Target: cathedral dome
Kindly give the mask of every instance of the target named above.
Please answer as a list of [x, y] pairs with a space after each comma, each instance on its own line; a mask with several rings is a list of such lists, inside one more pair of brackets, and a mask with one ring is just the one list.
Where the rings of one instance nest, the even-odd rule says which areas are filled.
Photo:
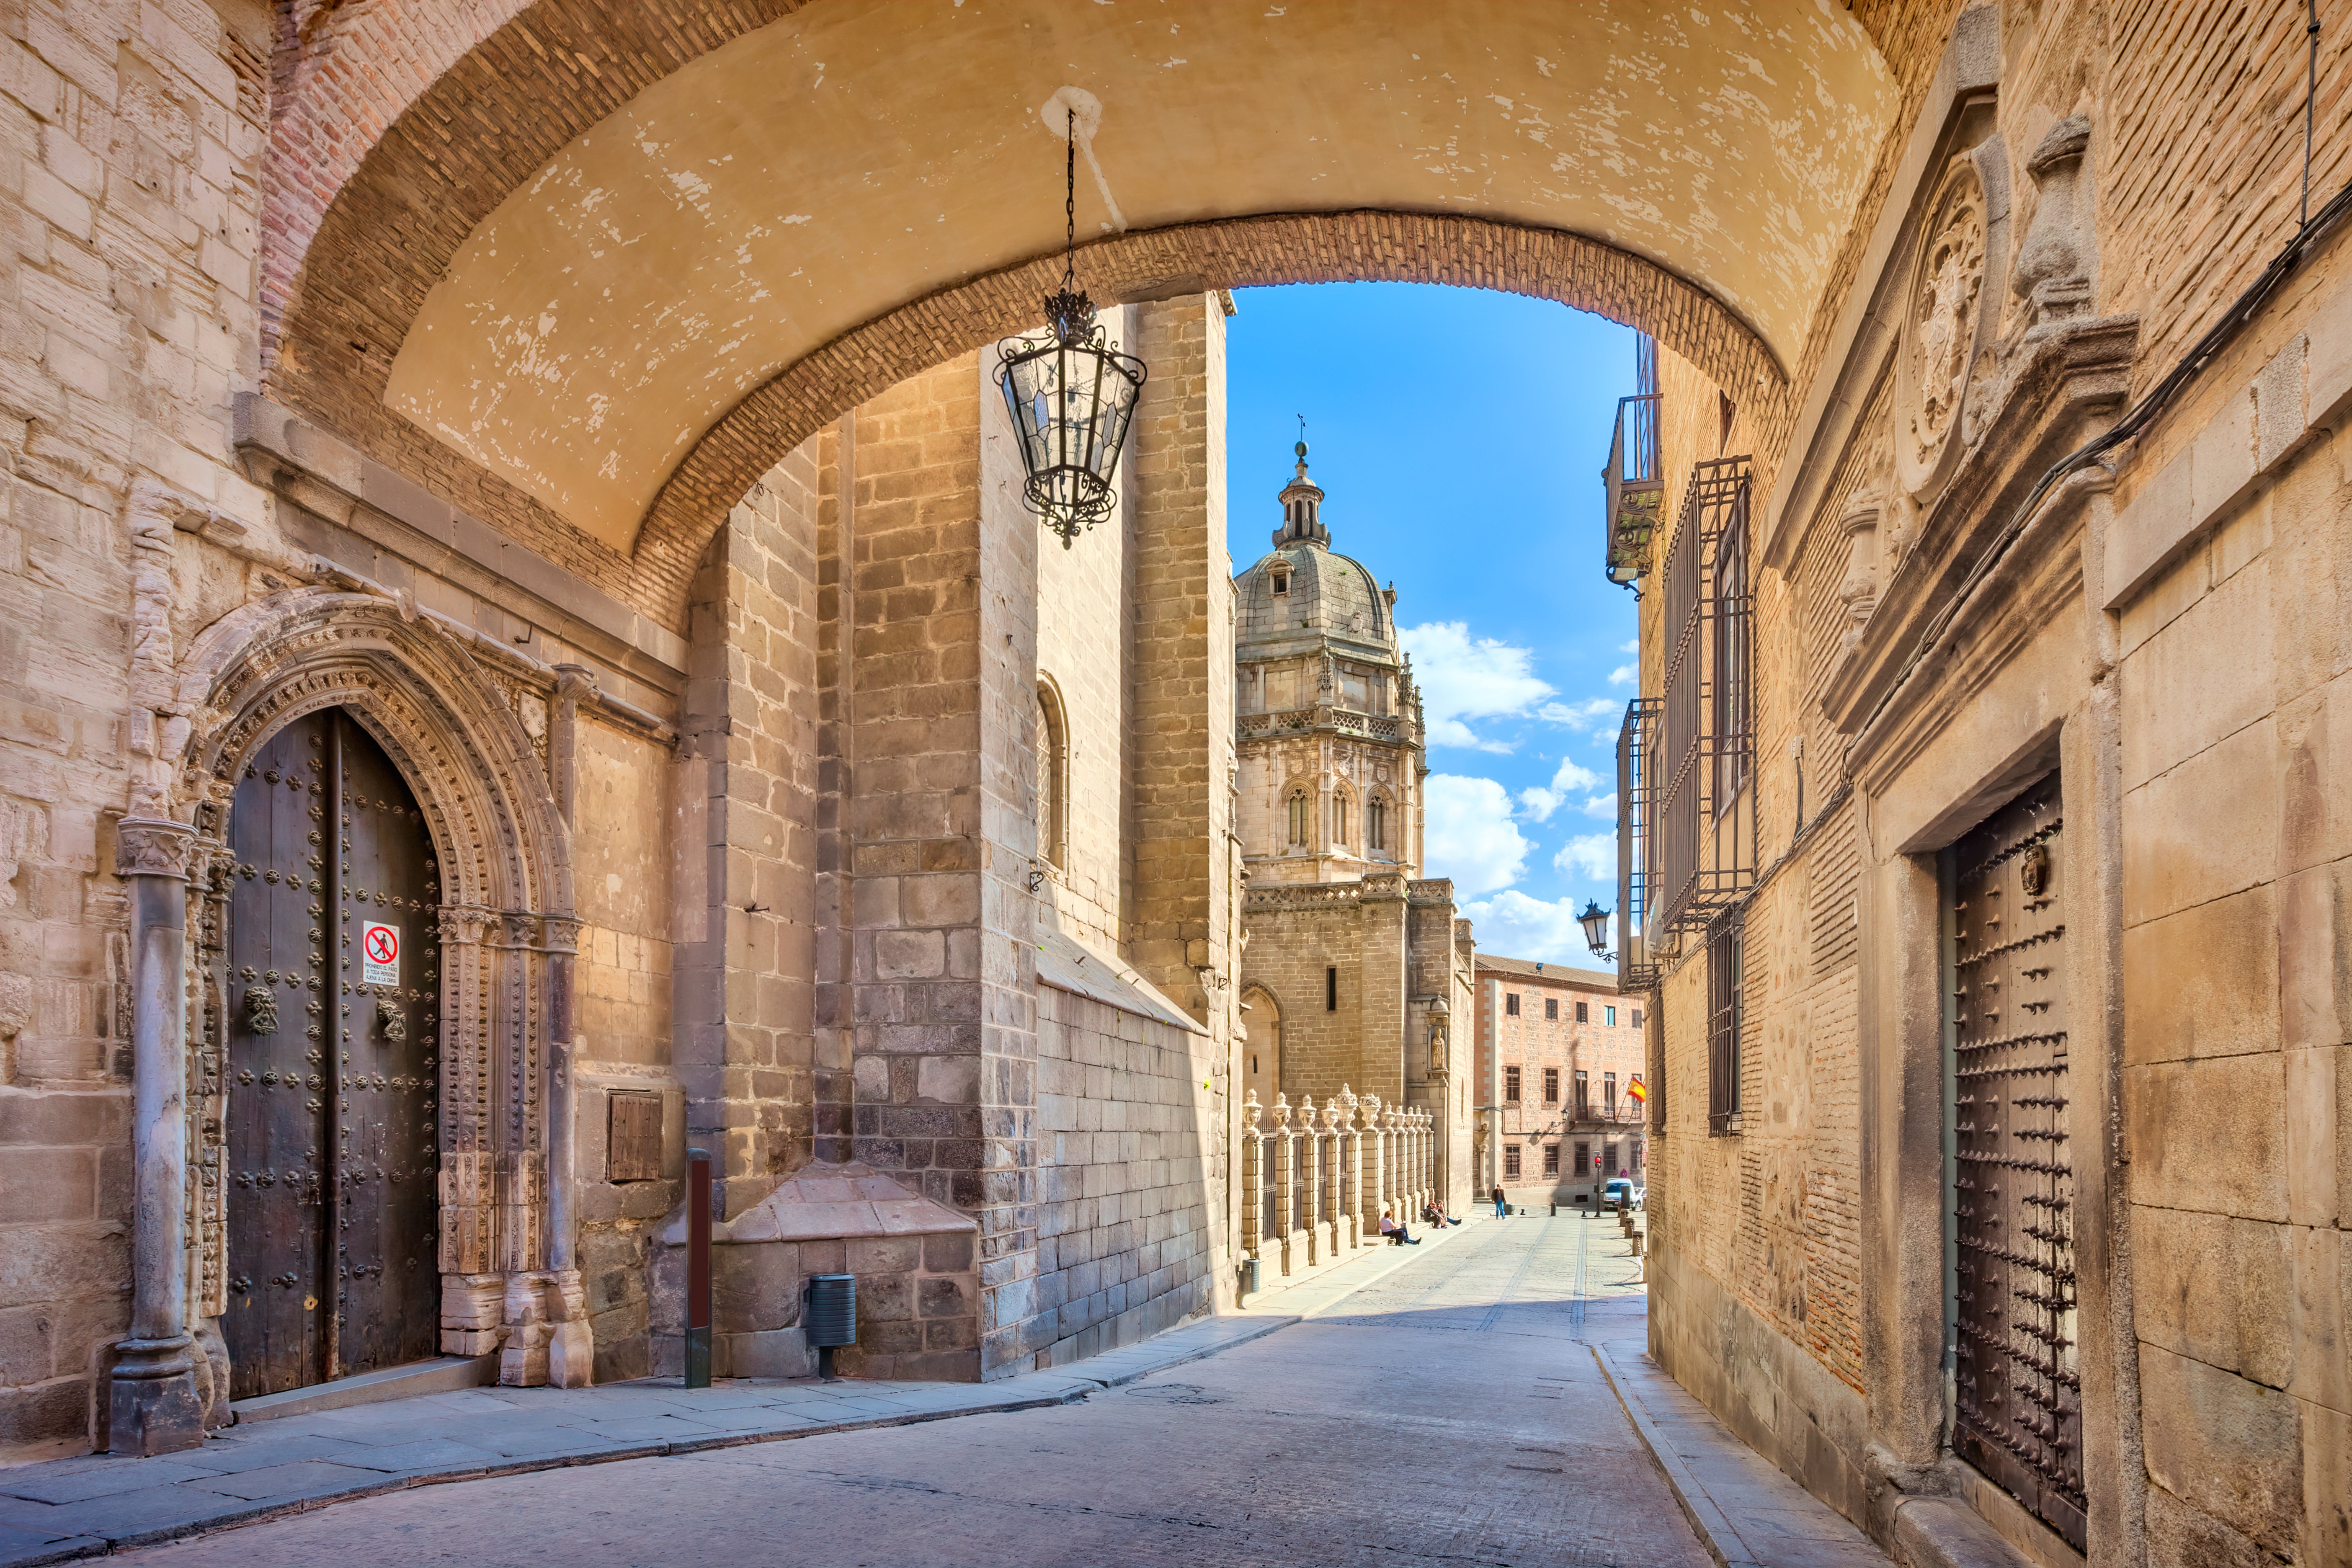
[[1329, 534], [1318, 517], [1324, 492], [1307, 478], [1306, 443], [1300, 442], [1295, 478], [1281, 494], [1286, 524], [1274, 534], [1275, 549], [1237, 576], [1236, 657], [1244, 660], [1268, 658], [1310, 650], [1326, 643], [1379, 662], [1396, 663], [1399, 654], [1391, 598], [1360, 562], [1329, 550]]

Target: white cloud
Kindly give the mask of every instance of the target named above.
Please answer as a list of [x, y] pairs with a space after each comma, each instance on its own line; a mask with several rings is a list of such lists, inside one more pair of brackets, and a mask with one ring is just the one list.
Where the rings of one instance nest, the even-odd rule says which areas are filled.
[[1533, 674], [1533, 651], [1495, 639], [1471, 637], [1465, 622], [1429, 623], [1402, 630], [1399, 637], [1413, 660], [1414, 674], [1421, 689], [1431, 744], [1508, 752], [1513, 743], [1480, 738], [1465, 721], [1520, 714], [1554, 693], [1554, 688]]
[[1525, 816], [1535, 822], [1547, 822], [1571, 794], [1595, 789], [1601, 782], [1598, 774], [1569, 759], [1563, 759], [1549, 785], [1531, 787], [1521, 791], [1518, 797]]
[[1618, 868], [1618, 838], [1614, 830], [1571, 837], [1556, 854], [1552, 861], [1553, 868], [1565, 874], [1580, 874], [1597, 880], [1614, 880]]
[[1638, 637], [1620, 645], [1619, 651], [1625, 654], [1632, 655], [1638, 654], [1640, 647]]
[[1491, 779], [1433, 773], [1426, 779], [1423, 799], [1426, 875], [1452, 878], [1462, 893], [1474, 895], [1508, 887], [1522, 876], [1526, 857], [1534, 847], [1511, 820], [1509, 798], [1500, 784]]
[[1600, 737], [1613, 737], [1621, 726], [1624, 705], [1621, 700], [1603, 697], [1596, 697], [1575, 702], [1545, 702], [1536, 709], [1536, 717], [1555, 725]]
[[1614, 820], [1618, 814], [1618, 796], [1615, 791], [1603, 795], [1591, 796], [1585, 800], [1580, 809], [1587, 816], [1603, 820]]
[[1529, 960], [1568, 963], [1588, 968], [1602, 968], [1602, 963], [1591, 952], [1576, 918], [1580, 904], [1574, 898], [1547, 901], [1507, 889], [1485, 900], [1467, 900], [1458, 907], [1474, 923], [1474, 936], [1480, 952]]
[[1609, 684], [1620, 686], [1631, 686], [1638, 678], [1638, 671], [1635, 665], [1629, 663], [1613, 668], [1607, 677]]

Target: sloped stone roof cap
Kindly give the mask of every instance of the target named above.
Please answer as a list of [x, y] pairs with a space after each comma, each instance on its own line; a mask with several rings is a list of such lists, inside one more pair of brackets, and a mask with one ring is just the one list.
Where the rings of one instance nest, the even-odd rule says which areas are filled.
[[[713, 1225], [712, 1238], [715, 1243], [792, 1242], [977, 1231], [976, 1220], [919, 1194], [861, 1163], [812, 1162], [730, 1221]], [[666, 1246], [684, 1245], [687, 1237], [682, 1206], [664, 1227], [661, 1239]]]

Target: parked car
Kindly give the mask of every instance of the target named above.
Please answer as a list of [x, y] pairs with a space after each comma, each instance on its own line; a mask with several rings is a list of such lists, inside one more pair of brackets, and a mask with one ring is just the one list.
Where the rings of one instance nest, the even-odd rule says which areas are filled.
[[1624, 1178], [1613, 1178], [1606, 1183], [1601, 1201], [1604, 1205], [1614, 1208], [1629, 1207], [1638, 1209], [1643, 1207], [1646, 1193], [1645, 1185]]

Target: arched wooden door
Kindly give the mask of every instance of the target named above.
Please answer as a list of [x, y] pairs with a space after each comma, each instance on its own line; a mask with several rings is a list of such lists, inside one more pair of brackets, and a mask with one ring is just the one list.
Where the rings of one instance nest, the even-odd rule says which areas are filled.
[[231, 1355], [233, 1397], [248, 1397], [416, 1361], [436, 1353], [438, 1327], [437, 1208], [438, 874], [423, 812], [389, 757], [346, 712], [331, 709], [291, 722], [261, 747], [238, 781], [228, 829], [236, 863], [228, 937], [228, 1295], [223, 1331]]

